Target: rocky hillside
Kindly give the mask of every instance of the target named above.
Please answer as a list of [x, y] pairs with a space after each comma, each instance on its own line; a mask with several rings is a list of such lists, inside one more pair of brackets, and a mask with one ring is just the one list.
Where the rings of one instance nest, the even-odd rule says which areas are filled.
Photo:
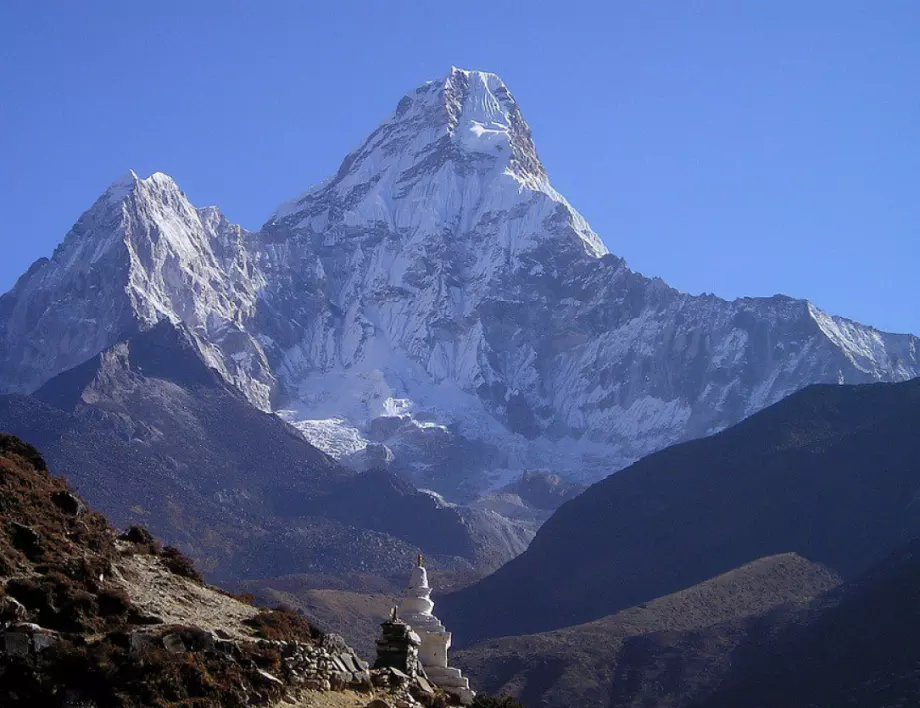
[[0, 676], [0, 704], [7, 706], [134, 706], [141, 707], [174, 705], [227, 707], [259, 705], [364, 706], [376, 698], [389, 702], [375, 705], [447, 705], [445, 696], [387, 670], [372, 670], [336, 635], [320, 633], [301, 616], [280, 610], [261, 610], [204, 584], [191, 562], [171, 547], [163, 547], [139, 526], [118, 537], [102, 516], [89, 510], [61, 479], [52, 477], [35, 449], [10, 436], [0, 435]]
[[419, 548], [444, 568], [492, 569], [523, 549], [533, 533], [498, 516], [447, 505], [383, 471], [358, 474], [320, 452], [276, 416], [257, 410], [207, 364], [183, 327], [160, 322], [49, 381], [31, 396], [0, 396], [0, 427], [42, 448], [52, 470], [62, 472], [89, 501], [122, 527], [139, 522], [197, 559], [211, 577], [233, 580], [297, 573], [391, 577], [396, 568], [410, 567]]
[[813, 598], [837, 586], [837, 575], [792, 553], [756, 561], [685, 590], [633, 607], [593, 622], [544, 633], [491, 640], [454, 654], [456, 662], [483, 690], [513, 694], [527, 706], [636, 708], [653, 705], [657, 708], [676, 708], [708, 691], [730, 669], [733, 650], [746, 639], [755, 619], [785, 606], [800, 607]]
[[848, 580], [880, 560], [918, 532], [920, 480], [916, 432], [920, 423], [920, 379], [897, 384], [810, 387], [712, 437], [681, 444], [650, 456], [610, 477], [563, 505], [543, 526], [526, 552], [481, 582], [439, 600], [440, 613], [447, 626], [463, 626], [465, 643], [493, 636], [522, 634], [583, 623], [688, 587], [762, 557], [790, 551], [829, 568]]
[[31, 393], [48, 380], [160, 321], [185, 324], [204, 360], [257, 407], [283, 415], [319, 448], [361, 470], [381, 463], [418, 485], [463, 502], [533, 468], [592, 481], [669, 444], [717, 431], [813, 382], [852, 383], [905, 380], [920, 373], [917, 338], [885, 333], [823, 312], [809, 302], [781, 296], [726, 301], [712, 296], [690, 296], [630, 270], [551, 184], [519, 105], [506, 85], [494, 74], [454, 69], [409, 93], [327, 181], [279, 207], [259, 231], [250, 233], [228, 222], [215, 207], [195, 208], [169, 176], [128, 174], [111, 185], [74, 226], [51, 257], [38, 260], [0, 300], [0, 393]]

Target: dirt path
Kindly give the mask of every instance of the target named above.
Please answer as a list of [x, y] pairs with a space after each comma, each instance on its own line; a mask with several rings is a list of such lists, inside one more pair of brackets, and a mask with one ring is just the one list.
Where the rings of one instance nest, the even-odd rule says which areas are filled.
[[231, 637], [243, 638], [252, 636], [252, 630], [242, 625], [242, 621], [258, 614], [257, 609], [207, 587], [203, 587], [183, 577], [174, 574], [163, 568], [156, 557], [138, 554], [121, 557], [116, 566], [116, 579], [120, 581], [135, 604], [145, 613], [159, 617], [167, 624], [182, 624], [193, 625], [212, 631], [221, 630]]

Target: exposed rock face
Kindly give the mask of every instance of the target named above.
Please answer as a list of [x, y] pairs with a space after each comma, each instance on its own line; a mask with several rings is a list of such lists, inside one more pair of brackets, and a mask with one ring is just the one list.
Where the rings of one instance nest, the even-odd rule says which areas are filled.
[[572, 483], [562, 479], [557, 475], [546, 472], [524, 472], [519, 479], [515, 480], [504, 487], [501, 491], [508, 494], [515, 494], [533, 508], [545, 511], [553, 511], [567, 501], [575, 497], [586, 489], [586, 485]]
[[56, 374], [77, 365], [139, 329], [146, 329], [161, 320], [186, 323], [209, 362], [229, 381], [244, 387], [252, 402], [267, 409], [272, 379], [260, 351], [241, 323], [253, 317], [261, 278], [253, 269], [243, 242], [244, 230], [228, 222], [214, 207], [194, 208], [170, 177], [158, 172], [143, 180], [131, 172], [115, 182], [78, 221], [49, 259], [38, 260], [0, 302], [0, 390], [7, 392], [30, 392]]
[[719, 430], [812, 382], [898, 381], [920, 374], [916, 337], [886, 334], [824, 313], [806, 301], [779, 296], [732, 301], [681, 294], [661, 282], [630, 271], [622, 259], [610, 254], [582, 217], [550, 184], [520, 110], [506, 86], [494, 75], [453, 69], [444, 80], [423, 85], [400, 101], [395, 111], [326, 182], [279, 208], [259, 232], [249, 234], [229, 223], [213, 208], [195, 209], [166, 175], [121, 179], [83, 216], [50, 260], [38, 261], [0, 302], [0, 390], [26, 392], [118, 341], [127, 332], [162, 319], [186, 323], [207, 361], [260, 408], [276, 410], [320, 448], [361, 468], [383, 463], [417, 483], [457, 498], [469, 497], [526, 469], [545, 468], [590, 481], [667, 444]]

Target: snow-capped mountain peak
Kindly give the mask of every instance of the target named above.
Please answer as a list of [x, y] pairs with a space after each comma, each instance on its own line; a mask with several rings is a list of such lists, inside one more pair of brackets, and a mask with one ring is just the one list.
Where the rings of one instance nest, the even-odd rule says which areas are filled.
[[610, 254], [582, 217], [551, 185], [518, 104], [497, 75], [454, 68], [443, 78], [410, 92], [329, 179], [281, 207], [259, 232], [247, 233], [214, 207], [194, 208], [172, 179], [158, 172], [142, 180], [132, 171], [116, 181], [77, 223], [50, 259], [39, 260], [0, 301], [0, 391], [26, 391], [125, 338], [125, 334], [165, 319], [184, 323], [208, 363], [259, 407], [280, 413], [322, 449], [358, 465], [387, 465], [426, 487], [454, 496], [538, 467], [592, 480], [669, 443], [718, 430], [810, 383], [900, 380], [920, 374], [920, 346], [913, 336], [887, 334], [823, 312], [805, 301], [782, 297], [729, 300], [689, 296], [629, 270], [623, 260]]
[[165, 194], [177, 195], [184, 198], [184, 196], [176, 183], [171, 176], [162, 172], [154, 172], [146, 178], [142, 178], [131, 168], [111, 183], [101, 198], [111, 203], [121, 203], [130, 196], [140, 193], [142, 199], [154, 196], [161, 196]]
[[529, 128], [509, 90], [495, 74], [454, 69], [441, 81], [425, 83], [400, 101], [392, 115], [373, 131], [359, 148], [346, 157], [335, 176], [278, 208], [266, 228], [324, 235], [327, 241], [384, 229], [406, 242], [488, 230], [502, 214], [511, 214], [510, 227], [501, 234], [499, 246], [506, 258], [537, 247], [548, 238], [558, 238], [596, 258], [608, 251], [579, 214], [552, 187], [538, 158]]
[[104, 195], [109, 201], [117, 202], [123, 200], [133, 189], [140, 178], [133, 169], [130, 169], [110, 184]]
[[143, 179], [130, 170], [112, 184], [80, 218], [50, 258], [35, 265], [3, 299], [0, 339], [0, 383], [3, 390], [30, 391], [47, 379], [87, 359], [138, 329], [147, 329], [162, 320], [185, 323], [198, 340], [205, 358], [232, 382], [244, 389], [256, 404], [267, 409], [271, 383], [260, 347], [241, 329], [242, 323], [253, 315], [260, 278], [252, 269], [243, 245], [244, 232], [213, 208], [195, 209], [170, 176], [159, 171]]
[[489, 154], [500, 153], [506, 171], [532, 190], [548, 188], [547, 174], [537, 155], [529, 127], [524, 120], [518, 105], [501, 79], [495, 74], [453, 68], [444, 83], [443, 95], [448, 117], [448, 131], [464, 150]]

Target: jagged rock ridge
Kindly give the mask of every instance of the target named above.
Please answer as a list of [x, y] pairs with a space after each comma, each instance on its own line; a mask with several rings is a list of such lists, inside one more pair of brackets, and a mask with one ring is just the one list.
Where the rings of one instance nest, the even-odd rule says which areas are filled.
[[322, 449], [359, 468], [385, 464], [419, 484], [459, 498], [505, 482], [519, 470], [542, 468], [592, 480], [667, 444], [720, 429], [810, 383], [903, 380], [920, 374], [917, 338], [885, 333], [824, 313], [810, 303], [781, 296], [726, 301], [712, 296], [690, 296], [629, 270], [550, 183], [520, 109], [508, 89], [496, 75], [452, 69], [445, 79], [425, 84], [402, 99], [393, 114], [324, 183], [280, 207], [260, 231], [249, 233], [231, 224], [214, 208], [195, 209], [168, 177], [159, 173], [141, 181], [132, 173], [112, 186], [80, 220], [50, 260], [38, 261], [0, 301], [0, 390], [25, 392], [119, 340], [127, 332], [162, 319], [186, 323], [206, 360], [260, 408], [277, 411]]

